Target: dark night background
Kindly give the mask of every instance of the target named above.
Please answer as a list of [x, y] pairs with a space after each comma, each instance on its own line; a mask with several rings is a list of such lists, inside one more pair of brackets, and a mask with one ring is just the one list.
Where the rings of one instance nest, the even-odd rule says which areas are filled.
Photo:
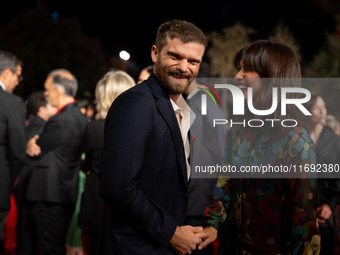
[[[0, 17], [0, 48], [12, 52], [24, 61], [23, 75], [25, 80], [14, 92], [24, 98], [31, 92], [43, 88], [43, 82], [48, 72], [54, 68], [64, 67], [75, 73], [80, 85], [78, 97], [89, 97], [93, 91], [96, 83], [106, 71], [113, 67], [125, 70], [136, 79], [140, 70], [147, 65], [151, 65], [150, 50], [154, 40], [157, 28], [164, 21], [175, 18], [184, 19], [194, 23], [207, 33], [214, 31], [218, 31], [239, 21], [243, 24], [255, 28], [257, 32], [253, 39], [265, 38], [281, 20], [288, 25], [301, 49], [304, 61], [310, 61], [323, 45], [327, 33], [334, 32], [336, 25], [334, 15], [339, 13], [340, 2], [335, 0], [298, 0], [274, 1], [270, 0], [258, 1], [245, 0], [231, 1], [214, 0], [201, 2], [197, 1], [142, 1], [134, 2], [125, 0], [107, 1], [99, 0], [95, 1], [37, 0], [20, 0], [2, 2], [2, 13]], [[127, 63], [119, 59], [118, 55], [121, 50], [127, 50], [132, 56]]]

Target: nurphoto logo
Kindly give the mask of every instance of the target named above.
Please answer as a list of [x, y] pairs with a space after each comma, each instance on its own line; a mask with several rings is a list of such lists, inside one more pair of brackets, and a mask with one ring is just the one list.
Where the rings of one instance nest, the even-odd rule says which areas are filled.
[[[253, 102], [253, 87], [248, 87], [246, 92], [247, 94], [247, 100], [245, 100], [244, 92], [238, 86], [230, 84], [215, 84], [214, 87], [205, 85], [212, 91], [219, 100], [222, 107], [222, 103], [219, 95], [215, 89], [226, 89], [231, 92], [233, 106], [233, 110], [232, 112], [234, 116], [238, 115], [239, 116], [245, 115], [245, 101], [247, 101], [247, 106], [250, 112], [254, 114], [254, 116], [268, 116], [275, 112], [278, 106], [278, 87], [272, 87], [272, 104], [270, 108], [262, 110], [255, 108]], [[294, 105], [305, 115], [309, 116], [312, 114], [302, 105], [311, 99], [311, 95], [310, 91], [304, 88], [290, 87], [285, 87], [280, 89], [280, 101], [281, 115], [285, 116], [287, 112], [287, 105]], [[273, 128], [276, 122], [280, 122], [283, 127], [294, 127], [298, 125], [297, 121], [293, 119], [284, 119], [282, 120], [269, 118], [267, 119], [253, 119], [240, 121], [236, 122], [231, 119], [230, 120], [224, 119], [213, 119], [213, 126], [230, 124], [231, 126], [236, 125], [240, 125], [252, 127], [262, 127], [265, 122], [269, 122]], [[201, 94], [201, 115], [207, 115], [207, 94]], [[213, 100], [216, 106], [217, 104], [215, 98], [207, 89], [199, 88], [206, 92]], [[288, 93], [300, 94], [302, 97], [294, 98], [288, 98]]]
[[[202, 94], [201, 97], [201, 113], [202, 115], [206, 115], [207, 113], [207, 96], [206, 94]], [[219, 101], [220, 105], [222, 106], [222, 101], [219, 95], [215, 89], [211, 86], [207, 84], [204, 84], [204, 86], [208, 87], [215, 95]], [[216, 102], [215, 98], [210, 91], [204, 88], [201, 88], [199, 87], [197, 88], [205, 92], [211, 97], [215, 104], [215, 106], [217, 106], [217, 102]]]

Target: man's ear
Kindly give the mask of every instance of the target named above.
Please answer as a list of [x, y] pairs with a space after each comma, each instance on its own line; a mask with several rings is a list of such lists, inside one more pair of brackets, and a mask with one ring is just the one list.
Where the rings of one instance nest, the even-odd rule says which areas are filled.
[[58, 96], [59, 97], [65, 94], [65, 93], [64, 89], [60, 86], [55, 86], [54, 88], [56, 93]]
[[2, 80], [6, 85], [7, 83], [7, 82], [11, 75], [13, 74], [11, 70], [9, 69], [11, 68], [8, 68], [4, 70], [0, 76], [0, 80]]
[[156, 45], [153, 45], [151, 49], [151, 57], [153, 62], [156, 63], [159, 56], [159, 51]]

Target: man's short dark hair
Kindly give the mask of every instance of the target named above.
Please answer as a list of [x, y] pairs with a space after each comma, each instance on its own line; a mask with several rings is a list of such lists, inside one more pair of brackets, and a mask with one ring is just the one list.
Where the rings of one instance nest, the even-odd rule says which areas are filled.
[[12, 73], [16, 73], [17, 71], [18, 66], [22, 66], [23, 64], [23, 62], [16, 57], [16, 56], [9, 52], [5, 51], [0, 51], [0, 75], [7, 69], [9, 68], [12, 72]]
[[202, 30], [193, 24], [189, 22], [183, 20], [179, 20], [175, 19], [176, 20], [171, 20], [164, 23], [159, 26], [156, 37], [155, 44], [160, 52], [166, 43], [167, 38], [172, 39], [178, 38], [181, 42], [185, 43], [194, 42], [201, 44], [206, 48], [207, 44], [207, 40]]
[[47, 101], [44, 95], [44, 91], [37, 91], [30, 94], [26, 102], [27, 111], [27, 115], [31, 115], [31, 114], [35, 116], [39, 112], [39, 108], [43, 106], [44, 107], [46, 107], [47, 103]]

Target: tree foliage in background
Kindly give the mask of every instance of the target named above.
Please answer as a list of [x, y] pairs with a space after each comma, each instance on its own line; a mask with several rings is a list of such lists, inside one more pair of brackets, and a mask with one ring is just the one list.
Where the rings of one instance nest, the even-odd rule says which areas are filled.
[[99, 40], [95, 38], [90, 38], [83, 33], [80, 21], [76, 18], [63, 19], [62, 17], [51, 17], [51, 13], [45, 8], [35, 8], [26, 10], [20, 13], [18, 17], [13, 18], [10, 22], [0, 28], [0, 38], [7, 38], [0, 40], [0, 48], [11, 52], [18, 56], [24, 62], [23, 73], [24, 79], [23, 84], [17, 87], [15, 92], [24, 98], [33, 91], [43, 89], [43, 84], [47, 74], [53, 69], [58, 68], [67, 68], [77, 77], [79, 85], [78, 93], [78, 97], [84, 97], [88, 91], [92, 92], [97, 82], [106, 70], [103, 51]]
[[213, 77], [224, 77], [222, 78], [234, 77], [235, 73], [234, 63], [233, 62], [234, 58], [239, 51], [250, 42], [249, 36], [255, 33], [255, 30], [251, 28], [245, 26], [240, 23], [236, 23], [236, 24], [230, 27], [225, 28], [220, 32], [212, 32], [207, 36], [209, 41], [210, 45], [207, 51], [207, 56], [211, 65], [213, 72]]
[[275, 28], [273, 33], [267, 38], [270, 40], [285, 44], [286, 45], [288, 45], [294, 52], [300, 61], [302, 60], [302, 57], [300, 51], [300, 47], [297, 43], [295, 39], [293, 34], [287, 25], [281, 20], [277, 26]]
[[340, 120], [340, 105], [339, 101], [340, 81], [340, 16], [339, 14], [336, 18], [337, 20], [337, 28], [334, 33], [328, 35], [324, 44], [324, 47], [316, 54], [311, 63], [304, 68], [303, 71], [304, 77], [319, 78], [338, 78], [337, 80], [333, 79], [330, 85], [326, 85], [322, 86], [316, 84], [311, 88], [317, 93], [324, 98], [329, 114], [333, 114]]
[[[238, 51], [250, 43], [250, 37], [256, 33], [255, 29], [245, 26], [240, 23], [236, 23], [235, 25], [225, 28], [220, 32], [213, 32], [208, 35], [210, 46], [207, 51], [208, 58], [213, 70], [213, 75], [216, 77], [234, 77], [235, 73], [235, 70], [233, 61]], [[287, 25], [286, 25], [281, 21], [275, 28], [272, 34], [267, 38], [270, 40], [276, 41], [290, 46], [301, 61], [300, 48], [295, 39], [293, 34]]]
[[336, 34], [330, 34], [327, 36], [327, 40], [323, 49], [315, 56], [313, 60], [304, 70], [304, 75], [307, 77], [340, 77], [340, 35]]

